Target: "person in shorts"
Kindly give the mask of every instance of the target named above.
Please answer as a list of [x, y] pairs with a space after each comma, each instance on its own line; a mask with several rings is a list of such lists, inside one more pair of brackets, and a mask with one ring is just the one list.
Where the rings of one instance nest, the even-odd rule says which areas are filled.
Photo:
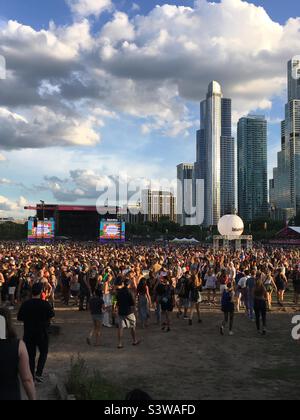
[[[217, 283], [217, 279], [212, 268], [211, 267], [205, 275], [205, 289], [207, 290], [207, 294], [208, 304], [211, 305], [215, 305], [216, 295]], [[211, 294], [213, 295], [211, 299]]]
[[13, 268], [12, 268], [8, 275], [8, 293], [9, 299], [10, 309], [14, 309], [14, 308], [16, 301], [16, 292], [18, 284], [17, 273], [15, 269]]
[[130, 329], [133, 341], [133, 346], [137, 346], [141, 342], [137, 340], [136, 333], [136, 326], [135, 305], [135, 301], [132, 294], [128, 288], [128, 280], [122, 281], [124, 282], [119, 281], [116, 285], [116, 298], [117, 302], [118, 322], [118, 349], [124, 349], [123, 340], [123, 330], [126, 328]]
[[103, 320], [104, 309], [104, 303], [103, 296], [101, 288], [96, 288], [89, 302], [89, 307], [93, 323], [93, 328], [90, 333], [89, 337], [87, 339], [87, 344], [91, 346], [92, 344], [92, 339], [95, 338], [95, 346], [98, 347], [100, 346], [101, 332], [101, 328]]
[[229, 335], [232, 336], [234, 335], [233, 330], [234, 313], [235, 311], [234, 297], [235, 295], [232, 283], [228, 283], [222, 294], [221, 309], [224, 314], [224, 320], [221, 325], [220, 330], [221, 335], [224, 335], [225, 331], [225, 328], [229, 320]]

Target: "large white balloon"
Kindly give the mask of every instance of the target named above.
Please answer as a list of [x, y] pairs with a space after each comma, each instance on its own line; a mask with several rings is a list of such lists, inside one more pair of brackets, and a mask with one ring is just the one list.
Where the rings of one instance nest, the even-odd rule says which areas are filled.
[[218, 228], [220, 235], [225, 236], [240, 236], [243, 234], [244, 228], [244, 224], [242, 220], [239, 216], [235, 215], [224, 215], [220, 220], [218, 224]]

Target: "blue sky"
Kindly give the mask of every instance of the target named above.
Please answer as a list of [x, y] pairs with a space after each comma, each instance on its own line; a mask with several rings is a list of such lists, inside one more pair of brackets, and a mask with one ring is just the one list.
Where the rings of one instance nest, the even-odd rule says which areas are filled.
[[[195, 158], [195, 133], [199, 125], [199, 102], [204, 96], [210, 79], [215, 78], [222, 83], [224, 95], [233, 98], [234, 120], [249, 112], [264, 114], [269, 120], [269, 173], [276, 162], [276, 155], [280, 145], [280, 120], [284, 118], [286, 60], [300, 53], [299, 21], [287, 22], [289, 18], [299, 16], [297, 2], [290, 0], [279, 2], [268, 0], [254, 0], [251, 4], [264, 7], [264, 11], [239, 0], [224, 0], [217, 6], [205, 1], [134, 1], [116, 0], [107, 6], [110, 0], [98, 0], [107, 5], [100, 10], [76, 11], [64, 0], [0, 0], [0, 54], [6, 56], [8, 71], [6, 81], [0, 80], [0, 122], [5, 129], [0, 144], [0, 215], [19, 214], [23, 202], [33, 203], [41, 198], [53, 202], [59, 201], [85, 203], [95, 202], [96, 195], [92, 192], [98, 180], [102, 186], [103, 177], [122, 171], [134, 177], [140, 176], [175, 179], [176, 165], [182, 161], [193, 162]], [[190, 6], [190, 11], [185, 11], [170, 6]], [[68, 0], [79, 3], [93, 0]], [[9, 19], [19, 24], [8, 24]], [[56, 24], [49, 27], [50, 20]]]
[[[0, 5], [0, 16], [9, 19], [14, 19], [37, 28], [47, 27], [49, 20], [53, 20], [59, 24], [67, 24], [71, 22], [72, 18], [68, 7], [64, 0], [45, 0], [41, 8], [41, 0], [28, 0], [24, 1], [18, 0], [1, 0]], [[299, 16], [299, 6], [296, 0], [285, 0], [284, 2], [271, 0], [252, 0], [251, 3], [263, 7], [274, 20], [283, 23], [291, 17], [295, 17]], [[166, 3], [174, 5], [180, 5], [193, 6], [194, 0], [184, 0], [180, 1], [174, 0], [164, 1], [158, 0], [154, 1], [148, 0], [141, 0], [134, 2], [126, 0], [119, 0], [114, 2], [119, 10], [131, 11], [132, 3], [137, 3], [140, 7], [139, 13], [146, 14], [153, 9], [154, 5], [162, 5]], [[216, 3], [221, 2], [216, 0]]]

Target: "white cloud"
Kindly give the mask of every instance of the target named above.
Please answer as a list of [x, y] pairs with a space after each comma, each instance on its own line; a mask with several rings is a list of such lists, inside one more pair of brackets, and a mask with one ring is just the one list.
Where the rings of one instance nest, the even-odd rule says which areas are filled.
[[[93, 127], [94, 120], [89, 118], [82, 119], [79, 117], [69, 116], [62, 113], [57, 113], [45, 107], [33, 107], [31, 111], [27, 117], [12, 112], [4, 108], [0, 108], [1, 144], [2, 148], [12, 149], [13, 148], [30, 148], [34, 147], [39, 148], [49, 146], [63, 145], [68, 146], [75, 145], [90, 146], [94, 145], [100, 141], [100, 134], [95, 131]], [[26, 109], [22, 112], [26, 113]]]
[[141, 8], [140, 7], [137, 3], [133, 3], [131, 9], [131, 11], [136, 12], [140, 11]]
[[21, 196], [17, 201], [13, 201], [9, 199], [6, 197], [0, 195], [0, 213], [5, 212], [14, 212], [23, 210], [23, 208], [27, 203], [27, 199]]
[[[99, 128], [105, 124], [105, 119], [123, 113], [137, 118], [144, 133], [155, 131], [164, 136], [185, 136], [193, 129], [195, 117], [190, 115], [186, 105], [187, 100], [197, 103], [205, 97], [208, 83], [214, 78], [223, 85], [224, 95], [233, 98], [234, 115], [242, 115], [258, 108], [264, 111], [270, 109], [274, 95], [282, 96], [286, 85], [286, 61], [300, 51], [300, 18], [288, 20], [283, 26], [273, 21], [262, 8], [241, 0], [223, 0], [219, 4], [200, 0], [192, 7], [165, 5], [156, 7], [145, 16], [139, 15], [130, 19], [126, 13], [116, 12], [96, 34], [91, 29], [93, 20], [81, 19], [68, 26], [58, 27], [52, 22], [47, 30], [37, 31], [30, 27], [11, 21], [0, 26], [0, 54], [7, 58], [7, 79], [0, 83], [1, 126], [6, 130], [5, 148], [40, 147], [59, 145], [95, 145], [100, 139]], [[110, 1], [72, 1], [73, 12], [82, 16], [97, 15], [111, 5]], [[105, 115], [96, 114], [94, 109], [107, 110]]]
[[102, 192], [104, 193], [103, 206], [107, 197], [111, 204], [116, 202], [117, 191], [115, 182], [119, 182], [119, 198], [121, 202], [126, 202], [128, 197], [128, 191], [135, 192], [138, 187], [140, 191], [146, 188], [169, 190], [171, 187], [174, 192], [177, 184], [177, 179], [172, 180], [164, 178], [145, 178], [145, 166], [144, 166], [140, 176], [133, 177], [131, 173], [130, 177], [125, 171], [112, 174], [104, 174], [100, 171], [89, 169], [81, 169], [71, 170], [69, 174], [69, 178], [61, 180], [56, 177], [44, 177], [44, 183], [36, 188], [45, 192], [47, 190], [51, 191], [55, 199], [62, 202], [75, 202], [79, 200], [91, 200], [95, 202], [101, 197], [103, 198]]
[[104, 25], [103, 30], [102, 28], [101, 34], [102, 42], [105, 38], [110, 44], [115, 44], [120, 41], [125, 40], [129, 41], [133, 41], [135, 37], [135, 33], [133, 24], [129, 20], [127, 14], [120, 12], [116, 12], [113, 17], [112, 21], [111, 21]]
[[0, 162], [3, 162], [7, 160], [5, 156], [4, 155], [0, 153]]
[[101, 13], [102, 13], [107, 10], [111, 10], [113, 6], [112, 1], [110, 0], [67, 0], [67, 2], [70, 7], [72, 11], [75, 15], [83, 17], [87, 17], [93, 15], [97, 17], [99, 17]]
[[11, 180], [4, 178], [0, 178], [0, 185], [9, 185], [13, 182]]
[[100, 107], [96, 107], [98, 108], [94, 109], [93, 114], [98, 117], [99, 116], [106, 118], [113, 119], [117, 119], [118, 117], [117, 113], [113, 111], [108, 110]]

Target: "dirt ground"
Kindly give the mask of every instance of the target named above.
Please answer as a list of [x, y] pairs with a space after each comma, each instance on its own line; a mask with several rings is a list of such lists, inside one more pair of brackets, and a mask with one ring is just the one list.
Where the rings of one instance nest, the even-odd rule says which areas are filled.
[[[80, 354], [86, 361], [89, 368], [99, 370], [103, 377], [120, 387], [124, 393], [120, 399], [129, 391], [137, 387], [146, 391], [155, 399], [235, 400], [254, 399], [300, 399], [300, 341], [294, 341], [291, 336], [292, 318], [297, 313], [289, 302], [286, 312], [275, 310], [268, 315], [268, 335], [264, 337], [257, 334], [255, 324], [248, 320], [244, 314], [236, 314], [234, 332], [234, 337], [219, 335], [219, 326], [223, 316], [217, 309], [202, 305], [203, 324], [194, 323], [192, 327], [187, 325], [187, 321], [176, 319], [176, 315], [172, 314], [172, 329], [170, 333], [163, 333], [155, 323], [154, 316], [149, 328], [145, 330], [138, 329], [139, 338], [143, 341], [139, 347], [132, 347], [129, 331], [125, 332], [125, 349], [117, 350], [117, 329], [103, 329], [103, 346], [99, 348], [89, 347], [86, 343], [86, 337], [91, 325], [89, 314], [80, 312], [73, 308], [57, 307], [56, 324], [61, 326], [61, 335], [52, 338], [46, 374], [55, 373], [62, 381], [66, 377], [71, 357]], [[54, 398], [50, 393], [50, 384], [38, 387], [39, 399]]]

